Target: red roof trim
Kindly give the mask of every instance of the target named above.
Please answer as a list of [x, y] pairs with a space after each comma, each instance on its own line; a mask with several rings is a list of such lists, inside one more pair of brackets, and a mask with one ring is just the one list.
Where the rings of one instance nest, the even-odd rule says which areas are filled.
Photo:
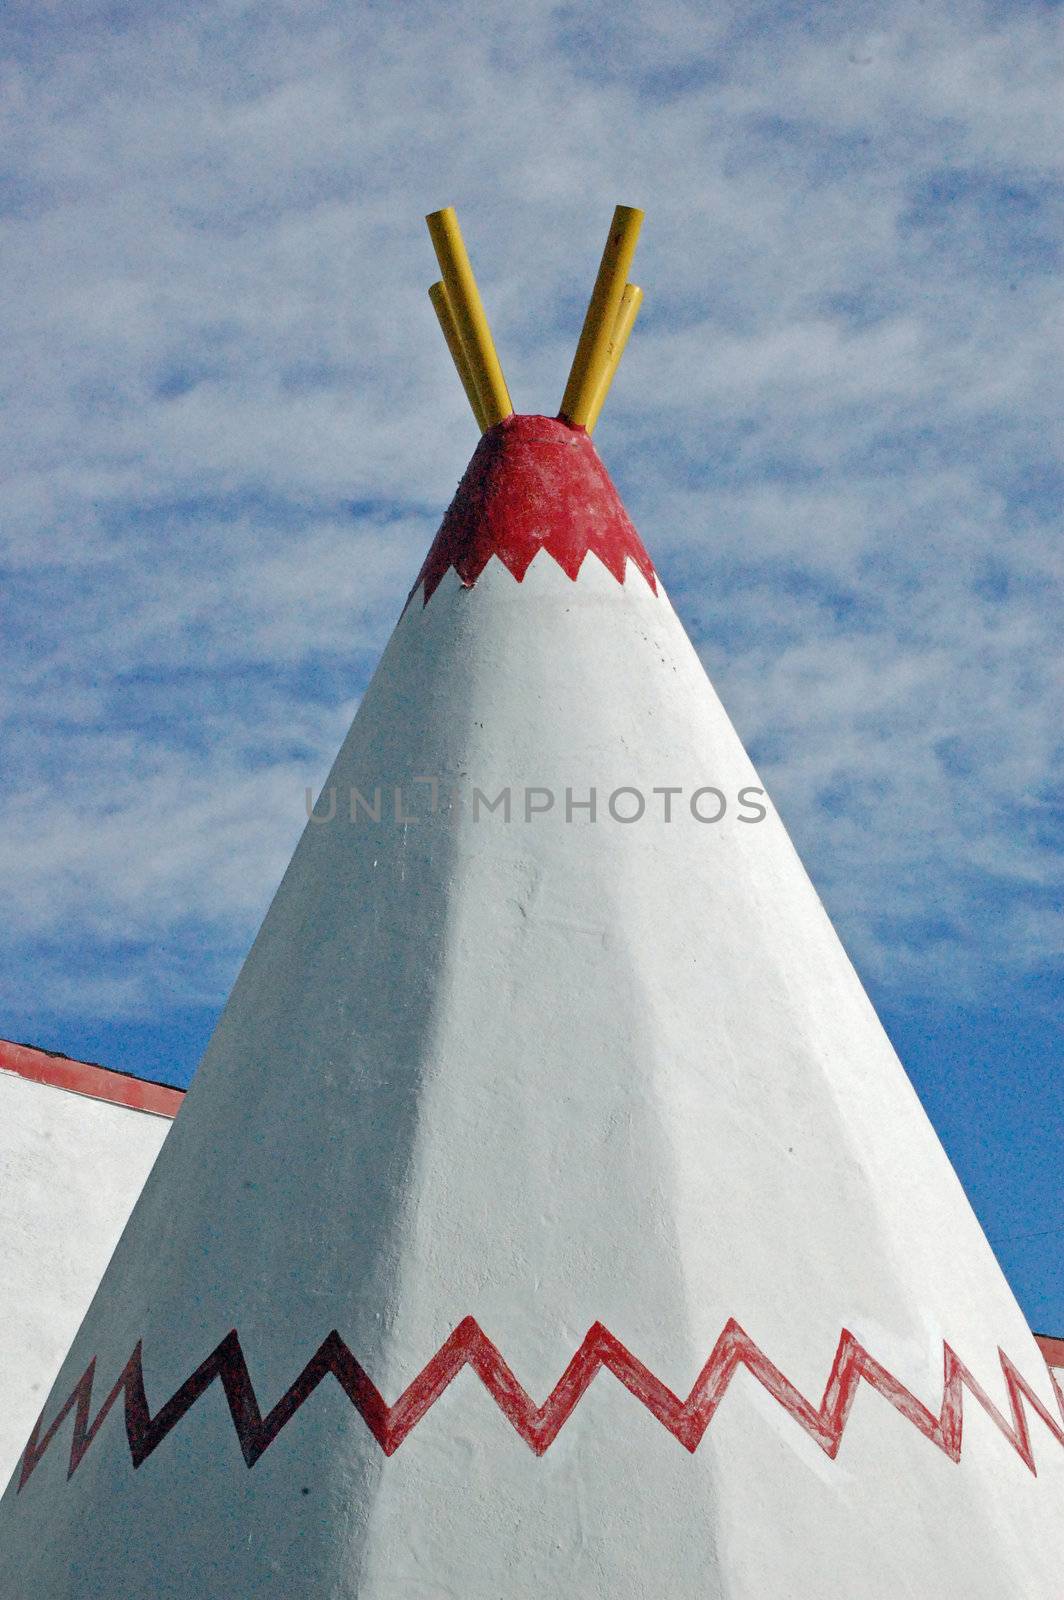
[[0, 1071], [10, 1072], [30, 1081], [51, 1086], [135, 1110], [171, 1118], [175, 1117], [183, 1101], [185, 1091], [21, 1044], [0, 1039]]
[[1064, 1370], [1064, 1338], [1036, 1334], [1035, 1338], [1049, 1367]]

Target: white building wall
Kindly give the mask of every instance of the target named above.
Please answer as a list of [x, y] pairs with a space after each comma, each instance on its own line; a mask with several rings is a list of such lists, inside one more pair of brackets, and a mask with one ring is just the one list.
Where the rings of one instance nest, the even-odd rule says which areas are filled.
[[0, 1070], [0, 1482], [8, 1481], [170, 1126], [169, 1118], [102, 1101]]

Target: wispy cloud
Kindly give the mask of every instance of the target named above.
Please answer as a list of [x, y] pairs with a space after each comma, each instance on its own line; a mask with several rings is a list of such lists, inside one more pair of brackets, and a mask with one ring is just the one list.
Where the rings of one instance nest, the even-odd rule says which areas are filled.
[[1060, 944], [1061, 321], [1056, 296], [1063, 202], [1062, 13], [1052, 6], [641, 6], [405, 7], [228, 0], [209, 6], [84, 3], [7, 9], [0, 214], [5, 234], [3, 559], [11, 612], [0, 690], [10, 781], [0, 814], [11, 1003], [133, 1016], [198, 997], [220, 1001], [299, 832], [302, 787], [321, 780], [475, 437], [424, 292], [433, 268], [422, 213], [458, 204], [519, 409], [554, 412], [613, 201], [648, 208], [638, 265], [647, 307], [597, 438], [648, 545], [860, 966], [904, 995], [1036, 970]]

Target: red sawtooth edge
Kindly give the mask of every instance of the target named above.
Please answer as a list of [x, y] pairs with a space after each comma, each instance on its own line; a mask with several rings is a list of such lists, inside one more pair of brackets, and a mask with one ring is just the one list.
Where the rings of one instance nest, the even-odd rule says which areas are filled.
[[454, 567], [463, 585], [471, 588], [494, 555], [520, 583], [538, 552], [544, 549], [574, 581], [587, 554], [594, 554], [620, 584], [624, 582], [628, 560], [634, 563], [654, 592], [658, 592], [654, 567], [586, 430], [555, 418], [535, 415], [512, 415], [485, 432], [471, 460], [411, 592], [411, 599], [421, 586], [426, 605], [449, 567]]

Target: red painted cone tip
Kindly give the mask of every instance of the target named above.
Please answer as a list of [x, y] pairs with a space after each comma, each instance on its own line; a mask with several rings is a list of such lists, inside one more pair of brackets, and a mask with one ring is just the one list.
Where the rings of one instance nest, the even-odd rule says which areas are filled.
[[413, 587], [410, 598], [421, 588], [426, 605], [449, 567], [454, 567], [463, 585], [471, 588], [493, 555], [521, 582], [538, 551], [545, 550], [574, 581], [587, 554], [594, 554], [620, 583], [624, 583], [627, 561], [632, 560], [655, 593], [657, 588], [653, 565], [586, 430], [555, 418], [514, 414], [483, 434]]

